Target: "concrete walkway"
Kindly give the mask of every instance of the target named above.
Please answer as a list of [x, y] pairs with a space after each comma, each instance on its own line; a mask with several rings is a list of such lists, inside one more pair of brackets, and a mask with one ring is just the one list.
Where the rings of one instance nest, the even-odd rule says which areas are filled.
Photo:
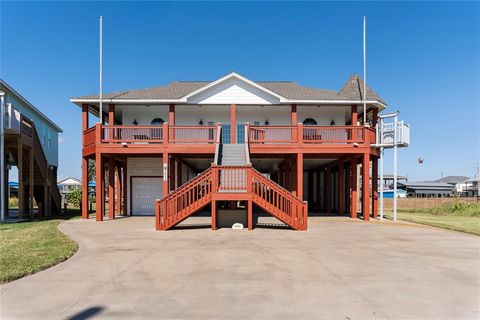
[[78, 253], [65, 262], [42, 272], [1, 286], [1, 319], [274, 319], [478, 319], [480, 295], [479, 255], [480, 237], [408, 223], [374, 222], [366, 223], [345, 218], [311, 218], [308, 232], [298, 232], [282, 229], [257, 229], [253, 231], [223, 229], [213, 232], [209, 229], [187, 229], [162, 232], [153, 231], [153, 218], [127, 218], [97, 223], [92, 220], [76, 220], [62, 223], [59, 228], [78, 242], [80, 246]]

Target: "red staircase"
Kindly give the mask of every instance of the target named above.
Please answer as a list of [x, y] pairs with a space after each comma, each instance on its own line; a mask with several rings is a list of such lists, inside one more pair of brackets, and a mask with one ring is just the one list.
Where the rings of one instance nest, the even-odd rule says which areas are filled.
[[[275, 217], [295, 230], [307, 230], [308, 209], [307, 204], [293, 194], [248, 165], [244, 166], [223, 166], [213, 165], [210, 168], [178, 188], [162, 199], [156, 201], [156, 230], [168, 230], [194, 214], [217, 198], [225, 200], [232, 194], [232, 200], [236, 200], [239, 196], [254, 203]], [[252, 212], [248, 212], [250, 222]]]

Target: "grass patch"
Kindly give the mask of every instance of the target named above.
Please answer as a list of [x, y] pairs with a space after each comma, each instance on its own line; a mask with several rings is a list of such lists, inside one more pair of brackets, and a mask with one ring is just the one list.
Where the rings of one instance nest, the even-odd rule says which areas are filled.
[[65, 235], [57, 228], [58, 224], [63, 221], [78, 217], [79, 210], [69, 210], [68, 214], [63, 216], [55, 217], [48, 219], [17, 223], [4, 223], [0, 224], [0, 283], [8, 282], [45, 269], [61, 262], [72, 256], [78, 249], [77, 243]]
[[[480, 203], [474, 203], [454, 202], [447, 205], [429, 208], [407, 209], [399, 209], [397, 216], [400, 220], [429, 225], [462, 232], [480, 235]], [[387, 216], [391, 219], [391, 214]]]

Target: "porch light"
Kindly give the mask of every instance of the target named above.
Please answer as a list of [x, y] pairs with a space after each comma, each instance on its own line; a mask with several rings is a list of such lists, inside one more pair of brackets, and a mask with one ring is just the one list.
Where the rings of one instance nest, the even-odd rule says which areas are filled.
[[269, 120], [267, 118], [265, 121], [265, 125], [269, 125]]
[[135, 125], [138, 125], [138, 123], [136, 119], [134, 119], [133, 124], [133, 125], [137, 126]]
[[335, 122], [333, 118], [330, 123], [331, 126], [335, 125]]
[[198, 124], [201, 126], [203, 126], [203, 124], [204, 124], [202, 119], [201, 118]]

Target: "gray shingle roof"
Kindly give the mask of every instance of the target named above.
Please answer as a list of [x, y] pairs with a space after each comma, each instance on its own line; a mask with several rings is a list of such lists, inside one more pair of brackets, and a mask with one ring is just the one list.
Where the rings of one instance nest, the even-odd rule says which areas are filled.
[[435, 182], [445, 183], [452, 184], [463, 183], [469, 179], [469, 177], [465, 176], [448, 176], [432, 181]]
[[[363, 82], [358, 75], [359, 74], [354, 73], [345, 84], [339, 91], [338, 93], [342, 96], [346, 97], [350, 100], [363, 100]], [[366, 92], [367, 100], [376, 100], [385, 104], [386, 104], [381, 97], [376, 94], [376, 92], [367, 85], [366, 88]]]
[[[339, 92], [332, 90], [321, 89], [302, 86], [295, 82], [289, 81], [257, 81], [256, 83], [279, 95], [292, 100], [351, 100], [360, 101], [362, 97], [358, 88], [360, 81], [355, 73]], [[111, 93], [107, 93], [103, 95], [104, 99], [163, 99], [167, 100], [169, 99], [176, 100], [210, 83], [209, 81], [182, 81], [180, 82], [173, 82], [164, 86], [134, 90], [122, 91]], [[384, 103], [373, 90], [367, 87], [367, 96], [369, 100], [377, 100]], [[99, 95], [89, 95], [73, 98], [78, 100], [87, 99], [98, 99]]]

